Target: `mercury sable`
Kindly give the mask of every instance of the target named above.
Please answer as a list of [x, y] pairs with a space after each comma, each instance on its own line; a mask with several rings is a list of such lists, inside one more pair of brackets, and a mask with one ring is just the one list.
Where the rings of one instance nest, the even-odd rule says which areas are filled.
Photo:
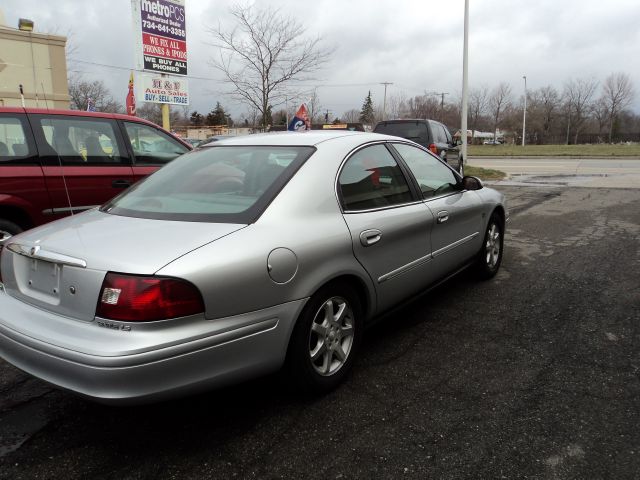
[[0, 355], [11, 364], [50, 383], [100, 401], [116, 403], [148, 401], [236, 382], [285, 367], [292, 381], [307, 391], [322, 392], [337, 387], [352, 367], [365, 325], [400, 303], [418, 295], [470, 265], [485, 279], [494, 276], [500, 267], [507, 214], [503, 195], [485, 186], [476, 177], [463, 177], [425, 149], [402, 138], [356, 132], [307, 132], [247, 136], [229, 140], [185, 154], [102, 207], [24, 232], [5, 241], [0, 264]]

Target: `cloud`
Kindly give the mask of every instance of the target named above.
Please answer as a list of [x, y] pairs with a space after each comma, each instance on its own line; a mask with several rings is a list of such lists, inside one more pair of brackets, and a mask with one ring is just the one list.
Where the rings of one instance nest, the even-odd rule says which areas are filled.
[[[367, 92], [371, 90], [375, 102], [382, 103], [383, 81], [394, 82], [386, 94], [403, 93], [409, 97], [428, 91], [450, 92], [452, 98], [460, 92], [462, 68], [463, 2], [439, 2], [419, 0], [390, 0], [373, 2], [364, 0], [317, 0], [313, 2], [270, 0], [269, 4], [304, 23], [308, 36], [321, 36], [328, 47], [336, 47], [332, 59], [317, 75], [318, 90], [322, 105], [338, 115], [351, 108], [359, 109]], [[635, 60], [640, 39], [637, 21], [640, 16], [640, 3], [635, 0], [598, 1], [594, 0], [539, 0], [535, 2], [520, 0], [485, 0], [470, 3], [470, 55], [469, 76], [471, 85], [510, 83], [515, 96], [523, 91], [522, 75], [527, 75], [529, 88], [552, 85], [560, 89], [568, 79], [590, 77], [602, 80], [611, 73], [621, 71], [629, 74], [635, 85], [640, 84], [640, 63]], [[8, 24], [17, 24], [18, 16], [34, 19], [37, 31], [71, 32], [71, 43], [76, 47], [75, 58], [123, 67], [119, 69], [87, 64], [76, 64], [88, 79], [102, 79], [117, 97], [124, 101], [128, 72], [134, 63], [132, 23], [129, 0], [94, 0], [87, 2], [68, 0], [45, 2], [34, 0], [3, 0], [3, 8]], [[186, 0], [190, 75], [209, 79], [219, 77], [208, 63], [215, 52], [207, 29], [219, 24], [231, 29], [232, 24], [228, 10], [232, 0]], [[224, 86], [213, 80], [191, 78], [192, 110], [209, 111], [218, 100], [238, 115], [245, 108], [221, 96]], [[640, 112], [640, 92], [632, 106]]]

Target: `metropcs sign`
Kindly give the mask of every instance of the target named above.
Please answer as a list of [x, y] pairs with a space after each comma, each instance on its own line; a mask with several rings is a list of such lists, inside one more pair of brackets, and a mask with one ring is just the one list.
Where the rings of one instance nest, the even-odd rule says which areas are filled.
[[133, 17], [134, 33], [135, 39], [136, 69], [157, 73], [162, 73], [174, 75], [187, 75], [187, 54], [186, 29], [185, 0], [131, 0]]

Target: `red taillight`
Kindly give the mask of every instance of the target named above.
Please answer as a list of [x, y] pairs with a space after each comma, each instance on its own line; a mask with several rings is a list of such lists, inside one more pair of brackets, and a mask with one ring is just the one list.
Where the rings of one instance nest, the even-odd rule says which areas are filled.
[[436, 145], [437, 144], [431, 143], [428, 148], [433, 153], [437, 155], [438, 153], [438, 149]]
[[148, 276], [140, 276], [110, 273], [105, 276], [101, 290], [96, 311], [96, 316], [107, 319], [124, 321], [139, 322], [151, 321], [168, 319], [196, 314], [204, 311], [204, 304], [201, 294], [195, 286], [188, 282], [179, 279]]

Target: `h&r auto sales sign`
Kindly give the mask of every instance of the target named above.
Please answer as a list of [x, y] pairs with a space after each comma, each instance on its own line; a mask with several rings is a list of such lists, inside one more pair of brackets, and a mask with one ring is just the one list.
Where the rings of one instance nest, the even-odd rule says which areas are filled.
[[185, 0], [131, 0], [135, 35], [136, 39], [136, 69], [174, 75], [187, 75], [187, 55], [186, 32]]

